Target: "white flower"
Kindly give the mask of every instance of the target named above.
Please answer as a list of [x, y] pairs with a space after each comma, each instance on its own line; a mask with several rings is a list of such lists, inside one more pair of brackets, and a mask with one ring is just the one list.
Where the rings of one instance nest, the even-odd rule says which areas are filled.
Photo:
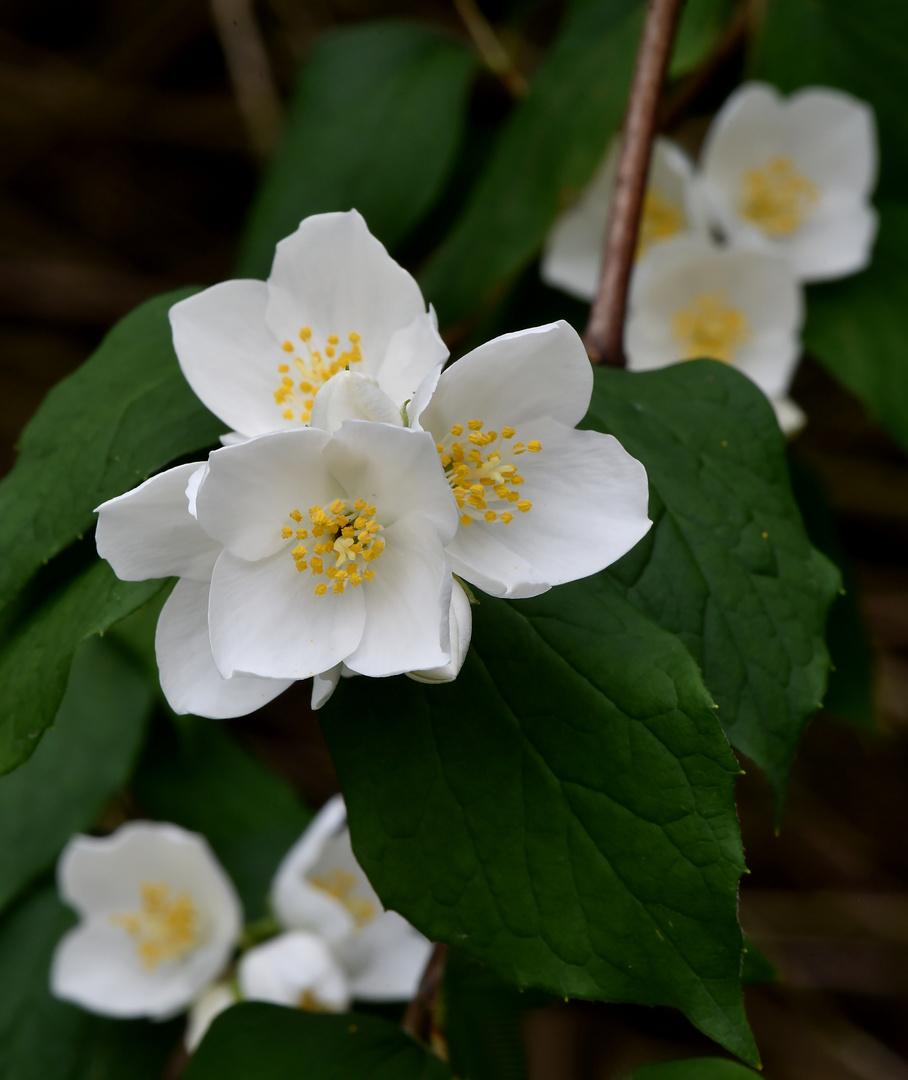
[[[443, 547], [457, 529], [457, 510], [427, 434], [364, 421], [348, 421], [334, 435], [312, 428], [276, 433], [215, 451], [201, 471], [187, 465], [99, 507], [98, 550], [127, 581], [170, 574], [183, 575], [161, 614], [156, 642], [162, 684], [174, 709], [212, 716], [240, 715], [260, 706], [293, 681], [327, 671], [342, 662], [355, 673], [377, 677], [447, 664], [451, 661], [449, 616], [453, 578]], [[224, 686], [240, 678], [236, 694]]]
[[[574, 205], [559, 217], [548, 236], [540, 267], [541, 276], [546, 283], [586, 301], [592, 301], [597, 292], [605, 233], [615, 187], [619, 145], [616, 139], [610, 147], [602, 164], [588, 187]], [[691, 231], [704, 232], [704, 226], [692, 194], [693, 165], [681, 148], [666, 138], [657, 136], [654, 141], [638, 237], [637, 258], [643, 256], [652, 246], [672, 237]]]
[[409, 408], [412, 422], [431, 432], [445, 475], [457, 502], [460, 524], [446, 551], [456, 575], [495, 596], [533, 597], [555, 585], [594, 574], [626, 553], [649, 530], [647, 481], [644, 467], [610, 435], [573, 429], [589, 409], [594, 377], [581, 339], [567, 323], [561, 322], [498, 337], [460, 359], [444, 372], [430, 401], [420, 393]]
[[281, 934], [250, 950], [241, 957], [238, 967], [238, 983], [243, 1000], [263, 1001], [318, 1012], [341, 1012], [350, 1005], [350, 991], [345, 974], [326, 942], [316, 934], [303, 931], [294, 931]]
[[408, 672], [408, 676], [415, 681], [426, 683], [450, 682], [456, 678], [464, 663], [472, 635], [472, 619], [471, 602], [462, 585], [455, 580], [452, 589], [449, 621], [451, 658], [450, 662], [435, 668]]
[[434, 312], [428, 311], [416, 281], [390, 257], [382, 244], [371, 235], [361, 215], [354, 211], [313, 215], [302, 222], [297, 232], [279, 243], [268, 281], [229, 280], [176, 304], [170, 313], [175, 350], [187, 381], [204, 404], [243, 438], [309, 424], [319, 390], [336, 374], [348, 368], [370, 380], [386, 400], [387, 419], [400, 424], [399, 409], [426, 379], [434, 381], [448, 353], [438, 333]]
[[399, 1000], [414, 996], [432, 945], [398, 914], [384, 909], [353, 854], [343, 800], [339, 795], [325, 805], [279, 867], [272, 886], [272, 903], [276, 918], [283, 927], [316, 933], [329, 945], [345, 971], [352, 997], [366, 1000]]
[[790, 434], [802, 425], [804, 418], [797, 406], [786, 397], [801, 350], [799, 331], [803, 321], [802, 291], [785, 261], [770, 255], [741, 249], [719, 248], [697, 237], [683, 237], [659, 247], [639, 266], [632, 283], [624, 343], [629, 371], [643, 371], [663, 367], [681, 360], [710, 357], [733, 365], [754, 381], [775, 406], [780, 425]]
[[58, 884], [62, 898], [81, 915], [81, 923], [62, 938], [55, 951], [51, 971], [51, 992], [87, 1009], [110, 1016], [164, 1018], [185, 1009], [227, 966], [242, 926], [242, 911], [234, 888], [202, 837], [173, 825], [138, 821], [128, 823], [106, 838], [77, 836], [68, 843], [58, 862]]
[[185, 1048], [191, 1053], [195, 1051], [214, 1019], [224, 1011], [240, 1000], [239, 995], [233, 983], [222, 980], [208, 986], [192, 1004], [189, 1011], [184, 1037]]
[[877, 139], [873, 112], [867, 104], [837, 89], [806, 88], [784, 99], [772, 86], [748, 82], [731, 95], [712, 123], [701, 154], [703, 200], [712, 218], [733, 244], [786, 257], [800, 281], [817, 281], [846, 276], [869, 264], [878, 221], [869, 200], [877, 175]]

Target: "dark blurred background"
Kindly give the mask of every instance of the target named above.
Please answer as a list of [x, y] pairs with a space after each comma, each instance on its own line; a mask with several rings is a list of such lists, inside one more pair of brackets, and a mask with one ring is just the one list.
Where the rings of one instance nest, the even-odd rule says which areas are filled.
[[[279, 136], [282, 107], [309, 46], [329, 27], [390, 15], [416, 18], [469, 40], [456, 7], [440, 0], [128, 0], [4, 0], [0, 19], [0, 474], [13, 465], [17, 436], [49, 388], [84, 360], [113, 322], [147, 297], [183, 284], [215, 282], [231, 275], [237, 242], [262, 165]], [[811, 420], [791, 451], [797, 484], [816, 539], [846, 564], [849, 593], [836, 616], [834, 647], [842, 674], [827, 708], [811, 723], [796, 767], [781, 834], [776, 837], [768, 790], [752, 768], [740, 785], [740, 815], [751, 874], [742, 885], [741, 914], [745, 929], [778, 967], [782, 981], [748, 990], [748, 1007], [769, 1080], [908, 1080], [908, 547], [908, 461], [861, 407], [808, 357], [793, 390]], [[677, 1013], [575, 1003], [533, 1013], [527, 1027], [531, 1080], [619, 1080], [641, 1062], [718, 1050], [695, 1034]], [[334, 790], [333, 774], [302, 687], [263, 712], [230, 727], [315, 802]], [[535, 29], [518, 53], [525, 75], [558, 17], [558, 3], [518, 4]], [[745, 58], [741, 41], [714, 72], [720, 85], [738, 77]], [[502, 94], [491, 89], [474, 97], [473, 109], [502, 109]], [[504, 3], [482, 5], [493, 22], [503, 16]]]

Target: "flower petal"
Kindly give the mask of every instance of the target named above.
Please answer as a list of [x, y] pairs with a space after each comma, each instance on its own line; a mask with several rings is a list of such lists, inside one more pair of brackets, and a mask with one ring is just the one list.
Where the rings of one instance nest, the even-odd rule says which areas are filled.
[[798, 153], [798, 163], [808, 175], [822, 178], [823, 187], [846, 192], [856, 199], [870, 196], [875, 185], [878, 171], [877, 132], [874, 112], [865, 102], [845, 92], [832, 88], [809, 87], [792, 94], [787, 103], [791, 118], [792, 139]]
[[586, 351], [578, 334], [564, 320], [498, 337], [482, 345], [457, 361], [443, 372], [432, 400], [419, 419], [420, 425], [437, 439], [446, 436], [454, 423], [466, 424], [471, 419], [483, 419], [485, 429], [512, 426], [544, 416], [552, 417], [569, 426], [574, 426], [583, 418], [589, 406], [593, 385], [593, 374]]
[[196, 503], [199, 522], [205, 531], [242, 559], [255, 560], [271, 556], [286, 546], [281, 529], [294, 525], [289, 516], [293, 510], [301, 510], [308, 525], [308, 507], [331, 502], [339, 493], [323, 463], [322, 455], [330, 437], [326, 432], [310, 429], [299, 429], [291, 432], [276, 433], [214, 451], [209, 457], [208, 472], [199, 489]]
[[344, 420], [353, 419], [386, 423], [396, 426], [404, 426], [400, 407], [377, 384], [372, 377], [360, 375], [351, 371], [343, 371], [332, 377], [318, 393], [312, 410], [310, 426], [332, 433], [339, 429]]
[[396, 521], [382, 532], [387, 542], [380, 559], [373, 563], [375, 578], [361, 586], [366, 609], [365, 627], [359, 645], [345, 660], [346, 666], [362, 675], [381, 677], [415, 669], [436, 667], [450, 662], [449, 614], [452, 588], [451, 570], [435, 525], [416, 513]]
[[206, 989], [193, 1003], [187, 1019], [187, 1025], [184, 1035], [184, 1043], [188, 1052], [193, 1053], [200, 1043], [214, 1019], [228, 1008], [239, 1001], [238, 994], [231, 984], [226, 982], [217, 982]]
[[414, 397], [418, 388], [427, 379], [437, 379], [449, 352], [438, 331], [437, 318], [434, 309], [430, 307], [429, 311], [419, 314], [410, 325], [398, 330], [392, 335], [384, 358], [377, 367], [375, 376], [379, 385], [399, 407]]
[[246, 715], [262, 707], [289, 687], [293, 680], [260, 678], [255, 676], [237, 675], [230, 679], [223, 679], [213, 660], [208, 631], [209, 584], [184, 580], [178, 582], [164, 606], [158, 621], [155, 644], [162, 689], [172, 709], [178, 714], [193, 714], [218, 720]]
[[328, 840], [346, 827], [347, 815], [343, 797], [338, 794], [329, 799], [314, 817], [299, 839], [281, 861], [272, 884], [272, 901], [278, 918], [284, 926], [292, 927], [298, 924], [293, 921], [293, 904], [296, 888], [317, 863]]
[[311, 1008], [320, 1011], [344, 1011], [350, 1004], [350, 995], [346, 977], [326, 944], [316, 935], [300, 931], [293, 931], [279, 935], [250, 950], [241, 957], [238, 967], [238, 982], [243, 999], [262, 1001], [293, 1007]]
[[328, 213], [307, 217], [296, 232], [278, 244], [268, 284], [267, 324], [278, 341], [297, 337], [300, 327], [309, 326], [317, 348], [333, 333], [345, 341], [350, 332], [361, 334], [362, 372], [375, 374], [383, 361], [395, 332], [412, 324], [414, 319], [426, 313], [426, 306], [416, 281], [387, 252], [384, 246], [371, 234], [359, 212], [353, 210], [345, 213]]
[[232, 280], [218, 284], [174, 305], [170, 311], [174, 345], [183, 372], [191, 387], [204, 404], [231, 428], [248, 437], [287, 427], [280, 406], [275, 403], [274, 392], [281, 381], [276, 368], [287, 359], [281, 348], [282, 338], [275, 338], [266, 325], [268, 287], [264, 282], [249, 280]]
[[386, 911], [362, 929], [356, 937], [340, 943], [336, 951], [348, 972], [349, 984], [353, 997], [365, 1001], [392, 1001], [412, 999], [419, 987], [421, 977], [432, 951], [432, 944], [395, 911]]
[[[645, 468], [612, 437], [594, 431], [576, 431], [548, 419], [535, 422], [543, 450], [520, 458], [525, 481], [520, 494], [533, 504], [529, 511], [517, 513], [511, 523], [475, 521], [468, 527], [461, 527], [447, 550], [456, 574], [496, 595], [514, 597], [535, 595], [549, 587], [596, 573], [622, 556], [643, 537], [652, 524], [647, 516], [648, 490]], [[486, 538], [493, 538], [500, 545], [502, 557], [494, 561]]]
[[204, 532], [190, 513], [186, 490], [191, 478], [203, 465], [190, 463], [154, 476], [135, 489], [104, 503], [96, 509], [99, 515], [96, 538], [99, 555], [109, 561], [120, 580], [143, 580], [156, 577], [179, 576], [201, 581], [208, 581], [221, 546]]
[[455, 579], [452, 584], [452, 590], [449, 617], [449, 625], [451, 660], [446, 664], [434, 668], [406, 672], [413, 681], [427, 683], [447, 682], [455, 680], [460, 671], [467, 655], [472, 633], [472, 619], [471, 602], [461, 584]]
[[355, 649], [362, 637], [365, 617], [361, 590], [349, 588], [342, 594], [315, 595], [312, 574], [298, 572], [288, 550], [251, 564], [225, 550], [214, 567], [209, 604], [209, 634], [215, 663], [226, 679], [239, 674], [256, 675], [273, 679], [304, 679], [333, 667]]

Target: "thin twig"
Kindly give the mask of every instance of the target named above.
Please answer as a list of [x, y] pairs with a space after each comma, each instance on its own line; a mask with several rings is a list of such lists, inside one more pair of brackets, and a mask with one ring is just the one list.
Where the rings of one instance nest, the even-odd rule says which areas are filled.
[[628, 286], [636, 245], [658, 103], [665, 76], [681, 0], [651, 0], [638, 53], [629, 101], [613, 199], [605, 241], [600, 280], [597, 295], [593, 303], [584, 338], [591, 360], [619, 367], [624, 366], [622, 339]]
[[408, 1006], [401, 1025], [405, 1032], [426, 1043], [432, 1043], [433, 1026], [432, 1022], [435, 1003], [443, 977], [448, 948], [447, 944], [437, 943], [426, 965], [417, 993]]
[[498, 77], [513, 98], [518, 99], [526, 95], [528, 83], [505, 49], [493, 28], [474, 0], [454, 0], [454, 4], [483, 61], [492, 73]]

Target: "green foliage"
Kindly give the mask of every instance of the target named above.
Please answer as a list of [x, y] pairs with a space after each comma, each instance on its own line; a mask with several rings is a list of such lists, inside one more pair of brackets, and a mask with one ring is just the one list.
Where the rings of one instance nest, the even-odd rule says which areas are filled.
[[143, 1080], [158, 1080], [179, 1036], [181, 1022], [162, 1024], [102, 1020], [51, 996], [48, 983], [51, 956], [59, 936], [74, 923], [74, 916], [60, 903], [53, 888], [47, 888], [15, 907], [0, 922], [0, 984], [5, 989], [0, 995], [0, 1074], [6, 1080]]
[[707, 1058], [693, 1058], [650, 1065], [637, 1068], [627, 1080], [752, 1080], [757, 1074], [735, 1062], [713, 1057]]
[[499, 135], [487, 167], [477, 180], [464, 211], [419, 278], [425, 296], [437, 307], [442, 326], [478, 314], [534, 256], [558, 211], [579, 195], [594, 172], [622, 118], [642, 21], [643, 5], [637, 0], [574, 0], [559, 35], [536, 74], [526, 97], [518, 104]]
[[23, 763], [36, 751], [42, 734], [53, 721], [64, 693], [73, 656], [82, 643], [138, 608], [163, 587], [161, 581], [125, 582], [118, 580], [106, 562], [96, 561], [50, 593], [0, 639], [0, 695], [4, 708], [0, 718], [0, 775]]
[[71, 834], [90, 828], [100, 811], [128, 778], [143, 737], [152, 702], [152, 692], [143, 677], [113, 649], [96, 639], [82, 646], [72, 666], [67, 689], [50, 732], [45, 737], [27, 767], [0, 780], [0, 910], [40, 873], [50, 868]]
[[719, 707], [718, 717], [732, 745], [753, 759], [766, 773], [781, 810], [787, 779], [805, 724], [822, 700], [830, 662], [823, 639], [827, 610], [840, 585], [837, 571], [809, 542], [789, 486], [784, 440], [766, 400], [750, 381], [720, 362], [698, 361], [638, 375], [616, 370], [599, 370], [587, 425], [614, 434], [648, 469], [654, 527], [641, 543], [607, 572], [634, 605], [680, 637], [702, 669], [704, 678]]
[[185, 289], [147, 301], [114, 327], [91, 358], [50, 392], [22, 435], [19, 456], [13, 469], [0, 485], [0, 548], [5, 554], [0, 566], [0, 608], [9, 602], [37, 569], [92, 527], [94, 506], [132, 487], [175, 458], [213, 444], [225, 427], [205, 410], [184, 380], [172, 348], [168, 307], [197, 290]]
[[247, 1003], [232, 1007], [216, 1019], [184, 1073], [185, 1080], [248, 1080], [253, 1077], [266, 1077], [270, 1080], [410, 1080], [451, 1080], [451, 1069], [389, 1022], [377, 1017], [355, 1014], [316, 1014], [264, 1004]]
[[472, 651], [458, 681], [429, 688], [400, 679], [375, 681], [368, 711], [358, 706], [358, 687], [343, 685], [323, 712], [323, 727], [346, 795], [356, 854], [382, 897], [431, 938], [452, 943], [516, 982], [565, 995], [677, 1006], [703, 1030], [750, 1061], [757, 1057], [743, 1012], [738, 975], [741, 938], [736, 919], [737, 881], [744, 866], [732, 795], [738, 768], [716, 722], [711, 701], [690, 656], [675, 638], [639, 613], [601, 575], [516, 604], [486, 600], [475, 610]]
[[257, 195], [242, 248], [238, 275], [262, 278], [268, 275], [277, 242], [294, 231], [303, 217], [315, 213], [356, 208], [364, 215], [372, 232], [389, 247], [399, 245], [432, 205], [449, 172], [460, 138], [467, 90], [475, 69], [474, 57], [462, 45], [420, 25], [389, 20], [340, 29], [318, 41], [304, 62], [288, 115], [284, 140]]
[[688, 0], [682, 7], [669, 67], [669, 75], [674, 78], [686, 74], [702, 62], [719, 39], [734, 9], [734, 4], [729, 0]]
[[285, 783], [246, 752], [217, 722], [193, 717], [179, 717], [171, 726], [159, 725], [136, 774], [133, 787], [143, 811], [154, 818], [173, 822], [205, 835], [238, 887], [248, 921], [265, 915], [267, 894], [277, 865], [302, 832], [312, 817]]

